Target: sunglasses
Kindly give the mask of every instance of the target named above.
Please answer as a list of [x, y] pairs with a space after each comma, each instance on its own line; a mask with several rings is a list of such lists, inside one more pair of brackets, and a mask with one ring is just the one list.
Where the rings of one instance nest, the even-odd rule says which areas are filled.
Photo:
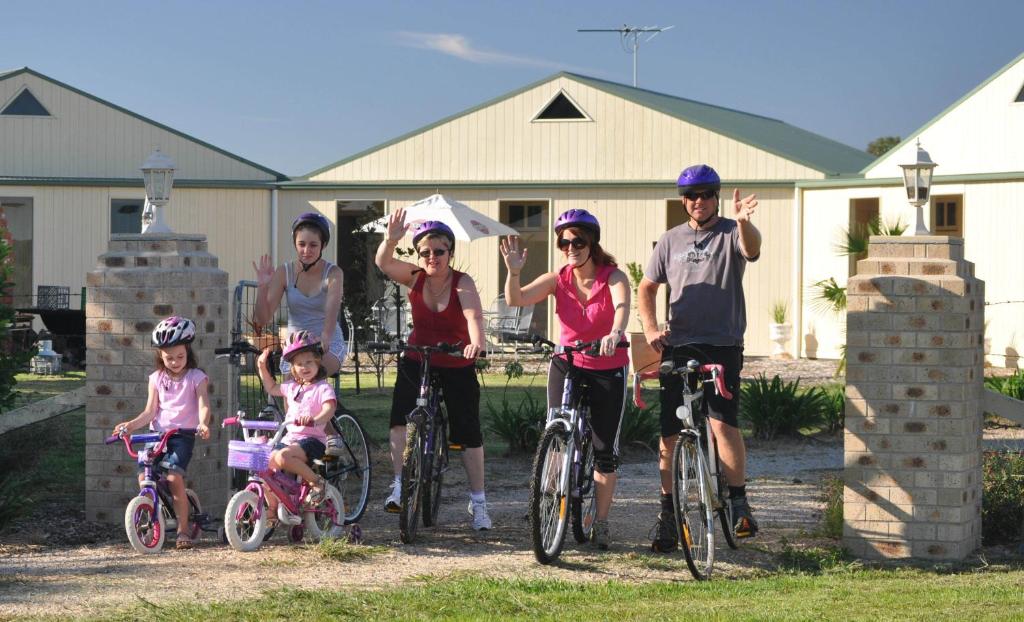
[[691, 191], [687, 191], [681, 194], [686, 199], [693, 201], [699, 198], [706, 200], [710, 200], [716, 196], [716, 191], [710, 189], [699, 192]]
[[558, 238], [557, 245], [560, 250], [567, 250], [570, 246], [574, 249], [579, 250], [585, 248], [589, 245], [587, 241], [580, 237], [570, 239], [564, 238]]
[[450, 249], [442, 248], [437, 249], [423, 249], [418, 252], [418, 256], [421, 258], [428, 258], [432, 255], [436, 258], [441, 257], [448, 253]]

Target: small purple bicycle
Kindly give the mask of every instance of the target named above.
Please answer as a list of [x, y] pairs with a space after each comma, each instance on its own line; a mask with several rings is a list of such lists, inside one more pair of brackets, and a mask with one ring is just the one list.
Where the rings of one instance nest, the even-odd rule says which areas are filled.
[[[159, 552], [164, 544], [166, 533], [177, 528], [171, 492], [163, 470], [158, 464], [165, 452], [168, 439], [176, 433], [196, 433], [194, 428], [176, 428], [160, 432], [107, 437], [104, 442], [109, 445], [122, 440], [129, 455], [144, 467], [144, 476], [141, 482], [139, 495], [132, 499], [126, 507], [124, 520], [126, 532], [131, 545], [137, 552], [146, 554]], [[197, 495], [192, 489], [186, 489], [189, 506], [189, 517], [191, 525], [190, 537], [194, 540], [198, 538], [201, 531], [217, 531], [212, 519], [203, 512]], [[132, 449], [132, 444], [155, 443], [152, 447], [142, 448], [137, 452]]]
[[269, 469], [270, 455], [282, 438], [286, 428], [284, 423], [250, 420], [234, 417], [223, 420], [222, 426], [240, 425], [243, 430], [273, 432], [275, 437], [268, 442], [258, 442], [256, 435], [246, 435], [246, 440], [233, 440], [229, 442], [228, 466], [250, 472], [246, 486], [232, 497], [225, 511], [224, 528], [227, 541], [234, 549], [244, 552], [256, 551], [264, 541], [268, 526], [266, 489], [278, 499], [277, 520], [290, 528], [288, 532], [289, 541], [298, 542], [303, 540], [318, 541], [327, 537], [341, 537], [345, 532], [345, 508], [342, 496], [333, 485], [327, 483], [323, 502], [313, 507], [306, 500], [311, 488], [290, 474]]

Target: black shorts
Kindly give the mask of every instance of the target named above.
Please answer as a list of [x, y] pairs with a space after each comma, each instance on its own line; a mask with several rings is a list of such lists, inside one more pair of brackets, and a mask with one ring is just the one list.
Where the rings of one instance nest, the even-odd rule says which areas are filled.
[[[591, 425], [595, 450], [600, 451], [609, 451], [615, 456], [619, 455], [618, 441], [622, 422], [626, 395], [626, 367], [621, 367], [608, 370], [594, 370], [577, 368], [587, 383]], [[560, 359], [553, 359], [549, 366], [547, 392], [548, 408], [561, 407], [567, 363]]]
[[[743, 346], [715, 346], [699, 344], [666, 348], [662, 356], [663, 362], [671, 357], [677, 366], [693, 359], [703, 364], [711, 363], [724, 365], [726, 387], [734, 396], [730, 401], [716, 394], [712, 385], [705, 385], [704, 398], [708, 408], [708, 416], [733, 427], [738, 427], [738, 412], [740, 385], [740, 374], [743, 364]], [[676, 415], [676, 410], [682, 403], [683, 377], [678, 375], [660, 376], [661, 433], [663, 437], [671, 437], [681, 430], [681, 422]]]
[[[305, 437], [300, 439], [291, 445], [297, 445], [302, 449], [306, 456], [306, 461], [308, 465], [312, 465], [313, 461], [322, 458], [326, 451], [326, 446], [318, 439]], [[275, 448], [276, 451], [290, 446], [283, 443], [278, 443]]]
[[[480, 389], [474, 364], [464, 367], [448, 368], [432, 367], [431, 372], [439, 379], [449, 420], [449, 442], [468, 448], [482, 447], [482, 437], [480, 421]], [[390, 427], [405, 426], [407, 422], [407, 417], [416, 407], [416, 400], [419, 394], [420, 370], [420, 362], [402, 357], [399, 361], [390, 417]]]

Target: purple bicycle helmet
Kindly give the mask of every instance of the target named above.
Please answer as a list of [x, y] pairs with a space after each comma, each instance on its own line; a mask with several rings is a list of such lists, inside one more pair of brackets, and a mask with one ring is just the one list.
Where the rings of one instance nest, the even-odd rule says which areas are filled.
[[290, 363], [293, 358], [298, 354], [305, 351], [311, 351], [318, 356], [322, 356], [322, 349], [319, 338], [312, 336], [308, 331], [300, 330], [289, 334], [283, 353], [283, 359]]
[[581, 227], [590, 230], [594, 235], [594, 242], [600, 242], [600, 224], [596, 217], [584, 209], [571, 209], [559, 215], [554, 224], [554, 229], [556, 234], [560, 234], [563, 229], [570, 227]]
[[308, 224], [312, 225], [318, 229], [321, 235], [323, 245], [326, 246], [330, 240], [330, 224], [327, 218], [318, 212], [307, 212], [302, 214], [293, 221], [291, 228], [294, 240], [295, 235], [299, 225]]
[[449, 239], [452, 251], [454, 249], [455, 239], [455, 235], [452, 229], [446, 224], [440, 221], [432, 220], [421, 222], [415, 229], [413, 239], [414, 248], [422, 238], [431, 233], [441, 234]]
[[158, 348], [166, 348], [181, 344], [187, 344], [192, 342], [196, 335], [196, 324], [190, 319], [178, 316], [171, 316], [158, 323], [151, 336], [151, 341], [154, 346]]
[[710, 189], [718, 192], [721, 188], [721, 181], [719, 176], [713, 168], [704, 164], [689, 167], [683, 170], [678, 179], [677, 184], [680, 196], [689, 191], [699, 192]]

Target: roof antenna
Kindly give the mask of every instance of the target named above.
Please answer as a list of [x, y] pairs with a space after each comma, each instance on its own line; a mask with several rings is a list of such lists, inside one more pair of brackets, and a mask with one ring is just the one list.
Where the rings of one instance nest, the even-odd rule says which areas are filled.
[[637, 88], [637, 59], [639, 47], [641, 42], [640, 38], [648, 33], [653, 33], [644, 40], [645, 43], [650, 41], [657, 35], [674, 27], [675, 26], [659, 27], [655, 26], [651, 27], [633, 27], [628, 25], [624, 25], [620, 28], [614, 29], [577, 29], [577, 32], [616, 32], [620, 34], [621, 41], [624, 51], [633, 55], [633, 86]]

